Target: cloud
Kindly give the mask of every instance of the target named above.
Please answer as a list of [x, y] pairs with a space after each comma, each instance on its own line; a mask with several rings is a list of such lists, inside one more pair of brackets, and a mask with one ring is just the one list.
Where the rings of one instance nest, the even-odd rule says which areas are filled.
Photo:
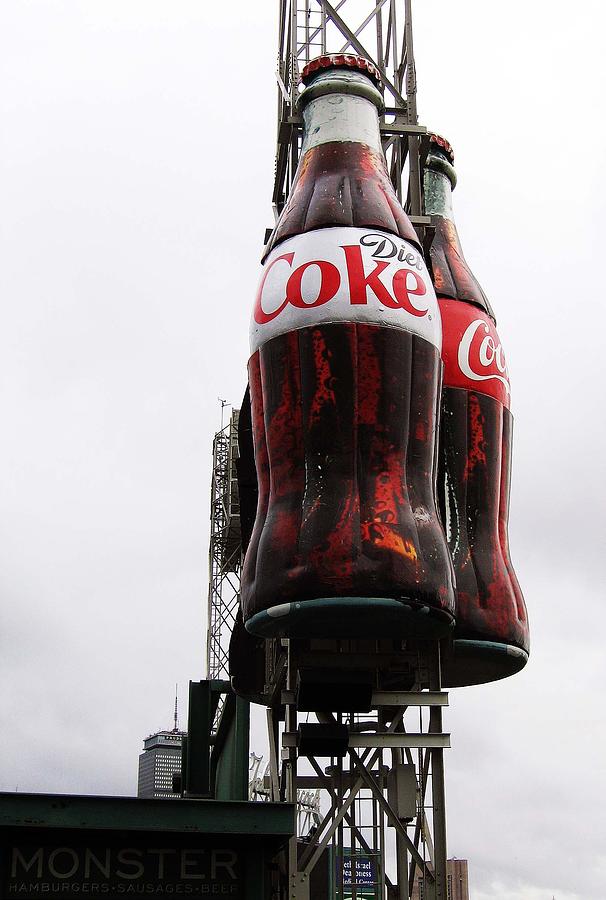
[[564, 893], [550, 886], [544, 887], [538, 887], [521, 885], [514, 887], [499, 881], [492, 881], [487, 890], [473, 891], [474, 900], [553, 900], [585, 900], [585, 896], [577, 893]]

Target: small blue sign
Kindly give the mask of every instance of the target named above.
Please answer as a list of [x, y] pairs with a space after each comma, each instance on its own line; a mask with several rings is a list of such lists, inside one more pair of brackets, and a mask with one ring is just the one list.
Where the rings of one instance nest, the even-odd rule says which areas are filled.
[[[378, 897], [378, 855], [359, 853], [352, 853], [345, 850], [344, 858], [336, 856], [336, 872], [337, 874], [342, 863], [343, 881], [343, 900], [350, 900], [354, 890], [356, 898], [369, 900]], [[338, 885], [338, 875], [335, 879]]]

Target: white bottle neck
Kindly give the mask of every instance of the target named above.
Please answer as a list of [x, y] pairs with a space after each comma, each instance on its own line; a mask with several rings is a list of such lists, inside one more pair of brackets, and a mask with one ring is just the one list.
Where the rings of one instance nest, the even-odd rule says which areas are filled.
[[321, 144], [332, 142], [354, 142], [367, 145], [376, 151], [382, 151], [380, 136], [378, 114], [383, 107], [383, 101], [380, 93], [370, 79], [360, 72], [338, 69], [324, 72], [316, 76], [300, 97], [304, 126], [303, 153]]
[[452, 192], [456, 182], [456, 173], [450, 161], [440, 152], [430, 152], [424, 171], [424, 207], [426, 215], [436, 215], [454, 222], [452, 202]]
[[377, 109], [372, 102], [362, 97], [338, 93], [324, 95], [310, 101], [303, 110], [304, 128], [304, 138], [302, 148], [302, 154], [321, 144], [332, 142], [355, 142], [365, 144], [377, 151], [381, 151], [381, 144]]
[[452, 190], [450, 182], [446, 175], [426, 168], [424, 175], [424, 188], [425, 214], [430, 216], [435, 215], [454, 221], [452, 202]]

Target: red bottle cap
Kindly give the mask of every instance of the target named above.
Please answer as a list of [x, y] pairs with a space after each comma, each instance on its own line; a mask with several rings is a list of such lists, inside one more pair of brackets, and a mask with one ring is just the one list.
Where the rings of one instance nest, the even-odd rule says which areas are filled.
[[380, 85], [381, 81], [379, 72], [376, 66], [371, 62], [360, 56], [352, 54], [328, 54], [316, 58], [305, 65], [301, 74], [301, 80], [306, 86], [311, 78], [320, 71], [336, 68], [346, 68], [359, 70], [372, 79], [375, 84]]
[[454, 153], [452, 147], [448, 141], [439, 135], [432, 133], [429, 136], [429, 141], [430, 145], [437, 145], [446, 155], [451, 163], [454, 163]]

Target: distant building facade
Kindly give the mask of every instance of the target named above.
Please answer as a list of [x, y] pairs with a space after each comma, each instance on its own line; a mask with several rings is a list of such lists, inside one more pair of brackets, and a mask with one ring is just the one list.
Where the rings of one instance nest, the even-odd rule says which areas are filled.
[[[447, 859], [447, 900], [469, 900], [468, 865], [467, 860], [455, 858]], [[427, 891], [425, 891], [424, 881], [419, 870], [417, 870], [415, 876], [413, 891], [411, 896], [411, 900], [427, 900]]]
[[144, 740], [144, 749], [139, 757], [138, 786], [137, 797], [142, 798], [177, 798], [181, 796], [173, 791], [173, 774], [181, 771], [181, 752], [183, 739], [187, 734], [175, 728], [171, 731], [161, 731], [151, 735]]

